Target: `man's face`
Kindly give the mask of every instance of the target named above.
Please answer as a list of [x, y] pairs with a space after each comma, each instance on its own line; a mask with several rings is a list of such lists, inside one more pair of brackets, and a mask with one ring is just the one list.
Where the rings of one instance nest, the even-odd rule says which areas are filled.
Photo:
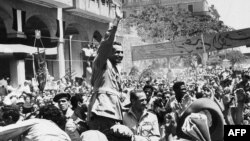
[[121, 62], [123, 58], [123, 51], [122, 46], [118, 45], [113, 45], [113, 50], [112, 54], [110, 58], [111, 62], [115, 63], [116, 64], [121, 63]]
[[163, 84], [159, 84], [158, 87], [159, 90], [163, 90], [164, 86]]
[[141, 92], [136, 94], [137, 96], [137, 100], [135, 100], [132, 104], [134, 105], [132, 106], [139, 110], [142, 111], [145, 109], [146, 109], [147, 101], [146, 96], [144, 92]]
[[180, 92], [184, 94], [186, 93], [186, 86], [185, 85], [181, 85], [180, 88]]
[[45, 104], [43, 100], [39, 100], [38, 103], [39, 108], [40, 107], [45, 106]]
[[187, 92], [186, 87], [185, 85], [183, 85], [179, 86], [179, 88], [175, 91], [175, 95], [178, 102], [181, 102], [181, 100], [186, 93]]
[[66, 111], [67, 110], [69, 106], [69, 102], [66, 97], [64, 97], [60, 99], [59, 98], [58, 103], [59, 107], [62, 111]]
[[209, 88], [204, 88], [203, 90], [205, 95], [203, 96], [207, 97], [211, 97], [211, 92]]
[[144, 94], [145, 93], [148, 100], [149, 100], [151, 96], [153, 91], [152, 90], [151, 88], [147, 88], [144, 90]]

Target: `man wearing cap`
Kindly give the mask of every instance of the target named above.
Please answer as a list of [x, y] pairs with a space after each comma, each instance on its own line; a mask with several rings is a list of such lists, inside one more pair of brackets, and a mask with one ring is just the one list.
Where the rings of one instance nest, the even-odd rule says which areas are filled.
[[77, 117], [74, 113], [70, 106], [70, 101], [71, 97], [69, 93], [59, 93], [54, 97], [53, 101], [58, 103], [58, 106], [60, 110], [61, 110], [63, 114], [67, 119], [67, 121], [65, 125], [65, 132], [68, 134], [72, 141], [76, 141], [80, 140], [80, 135], [77, 129], [78, 127], [78, 122], [83, 121]]
[[124, 125], [128, 126], [132, 131], [134, 135], [132, 138], [132, 141], [148, 141], [146, 140], [155, 141], [159, 141], [160, 137], [159, 127], [158, 122], [158, 120], [155, 114], [152, 113], [147, 111], [146, 107], [147, 103], [147, 101], [145, 93], [142, 91], [131, 91], [130, 94], [131, 107], [128, 112], [124, 114], [124, 118], [123, 121]]
[[121, 99], [123, 99], [122, 94], [121, 79], [119, 66], [118, 66], [121, 62], [123, 58], [123, 52], [122, 47], [120, 43], [114, 42], [115, 36], [117, 29], [118, 24], [122, 17], [121, 12], [117, 6], [116, 11], [116, 19], [114, 19], [113, 23], [110, 28], [105, 35], [104, 38], [100, 44], [97, 54], [93, 62], [93, 68], [92, 66], [93, 71], [91, 81], [92, 87], [93, 85], [94, 92], [90, 100], [88, 112], [88, 124], [91, 130], [98, 130], [102, 132], [108, 129], [115, 124], [122, 121], [122, 116]]
[[74, 112], [70, 107], [70, 99], [71, 97], [69, 93], [60, 93], [56, 95], [53, 99], [53, 101], [58, 103], [58, 106], [60, 110], [61, 110], [66, 117], [67, 119], [71, 118]]

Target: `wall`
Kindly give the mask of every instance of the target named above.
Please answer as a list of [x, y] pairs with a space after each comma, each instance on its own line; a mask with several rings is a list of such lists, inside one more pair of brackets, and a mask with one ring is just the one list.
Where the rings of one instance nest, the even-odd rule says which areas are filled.
[[[13, 21], [12, 12], [12, 8], [20, 9], [21, 10], [26, 11], [26, 23], [30, 17], [36, 16], [44, 22], [47, 27], [50, 34], [50, 37], [56, 39], [57, 23], [56, 24], [57, 14], [57, 8], [50, 8], [41, 6], [18, 0], [0, 0], [1, 5], [0, 6], [0, 18], [3, 19], [6, 29], [7, 33], [17, 33], [12, 28]], [[65, 22], [65, 31], [70, 24], [76, 24], [75, 28], [80, 33], [72, 38], [75, 40], [86, 41], [84, 42], [72, 42], [72, 60], [81, 60], [81, 51], [82, 47], [88, 43], [88, 41], [92, 41], [94, 31], [99, 31], [103, 36], [106, 31], [108, 27], [108, 23], [99, 22], [95, 20], [90, 20], [90, 19], [74, 15], [69, 12], [63, 12], [63, 19]], [[56, 59], [48, 64], [48, 68], [51, 75], [58, 79], [58, 63]], [[80, 62], [73, 62], [73, 68], [76, 72], [76, 76], [81, 77], [83, 73], [82, 63]], [[64, 45], [65, 51], [64, 49], [65, 59], [69, 61], [68, 55], [69, 53], [68, 46], [69, 48], [68, 41], [65, 41]], [[68, 69], [68, 64], [67, 67]]]

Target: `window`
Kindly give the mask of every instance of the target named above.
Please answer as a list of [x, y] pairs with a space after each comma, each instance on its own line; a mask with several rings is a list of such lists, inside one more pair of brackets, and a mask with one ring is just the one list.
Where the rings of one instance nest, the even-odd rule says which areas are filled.
[[193, 12], [193, 5], [188, 5], [188, 11]]

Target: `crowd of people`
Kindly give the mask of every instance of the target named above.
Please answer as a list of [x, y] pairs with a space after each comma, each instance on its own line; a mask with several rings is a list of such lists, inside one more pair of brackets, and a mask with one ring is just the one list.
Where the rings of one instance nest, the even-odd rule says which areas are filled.
[[106, 141], [115, 141], [119, 140], [130, 141], [176, 141], [180, 140], [191, 141], [223, 141], [224, 133], [224, 125], [250, 125], [250, 70], [241, 70], [217, 68], [199, 67], [192, 69], [183, 69], [182, 73], [171, 73], [170, 79], [159, 76], [154, 78], [150, 77], [144, 81], [135, 80], [133, 77], [121, 77], [119, 65], [123, 57], [122, 45], [114, 41], [115, 35], [119, 21], [122, 17], [116, 12], [117, 17], [107, 32], [98, 50], [97, 55], [93, 62], [91, 84], [85, 82], [79, 83], [70, 79], [61, 79], [54, 84], [53, 89], [47, 89], [40, 91], [29, 81], [25, 81], [23, 85], [15, 89], [10, 86], [9, 79], [1, 86], [0, 109], [0, 140], [7, 141]]

